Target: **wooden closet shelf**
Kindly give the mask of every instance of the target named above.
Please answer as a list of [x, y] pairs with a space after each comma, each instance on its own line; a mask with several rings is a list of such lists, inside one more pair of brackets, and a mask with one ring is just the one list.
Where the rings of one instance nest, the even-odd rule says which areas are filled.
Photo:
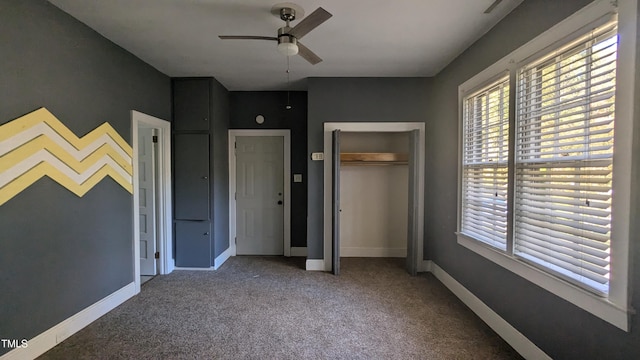
[[408, 154], [404, 153], [340, 153], [341, 164], [346, 165], [406, 165], [408, 162]]

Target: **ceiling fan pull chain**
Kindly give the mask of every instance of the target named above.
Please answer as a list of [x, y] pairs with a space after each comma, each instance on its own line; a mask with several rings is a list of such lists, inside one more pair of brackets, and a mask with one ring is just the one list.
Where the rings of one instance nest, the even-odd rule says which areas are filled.
[[290, 60], [288, 55], [287, 57], [287, 68], [286, 72], [287, 76], [287, 103], [285, 107], [286, 110], [290, 110], [292, 107], [290, 104]]

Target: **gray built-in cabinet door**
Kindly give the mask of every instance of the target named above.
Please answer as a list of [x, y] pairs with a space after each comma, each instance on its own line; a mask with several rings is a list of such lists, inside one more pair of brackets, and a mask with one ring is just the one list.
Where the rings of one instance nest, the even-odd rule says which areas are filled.
[[173, 93], [174, 131], [205, 131], [209, 130], [210, 106], [210, 83], [209, 79], [181, 79], [173, 81]]
[[211, 267], [211, 246], [210, 221], [175, 221], [176, 245], [176, 266], [181, 267]]
[[174, 134], [174, 195], [175, 202], [174, 207], [176, 220], [209, 220], [210, 216], [209, 189], [209, 134]]

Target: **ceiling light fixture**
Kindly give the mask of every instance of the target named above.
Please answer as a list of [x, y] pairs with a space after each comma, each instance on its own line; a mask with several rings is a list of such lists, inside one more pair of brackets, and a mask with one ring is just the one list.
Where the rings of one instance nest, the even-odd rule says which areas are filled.
[[292, 56], [298, 54], [299, 49], [297, 44], [297, 40], [295, 37], [288, 35], [283, 35], [278, 37], [278, 51], [282, 54], [286, 56]]

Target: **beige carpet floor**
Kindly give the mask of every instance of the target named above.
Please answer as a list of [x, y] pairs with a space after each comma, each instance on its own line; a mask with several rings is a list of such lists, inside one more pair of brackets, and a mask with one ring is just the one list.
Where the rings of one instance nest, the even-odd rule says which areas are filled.
[[519, 355], [429, 273], [411, 277], [403, 269], [403, 259], [363, 258], [343, 258], [342, 273], [339, 277], [326, 273], [303, 271], [304, 259], [273, 257], [232, 257], [217, 271], [175, 271], [169, 275], [156, 277], [142, 286], [141, 293], [44, 354], [41, 359], [520, 359]]

